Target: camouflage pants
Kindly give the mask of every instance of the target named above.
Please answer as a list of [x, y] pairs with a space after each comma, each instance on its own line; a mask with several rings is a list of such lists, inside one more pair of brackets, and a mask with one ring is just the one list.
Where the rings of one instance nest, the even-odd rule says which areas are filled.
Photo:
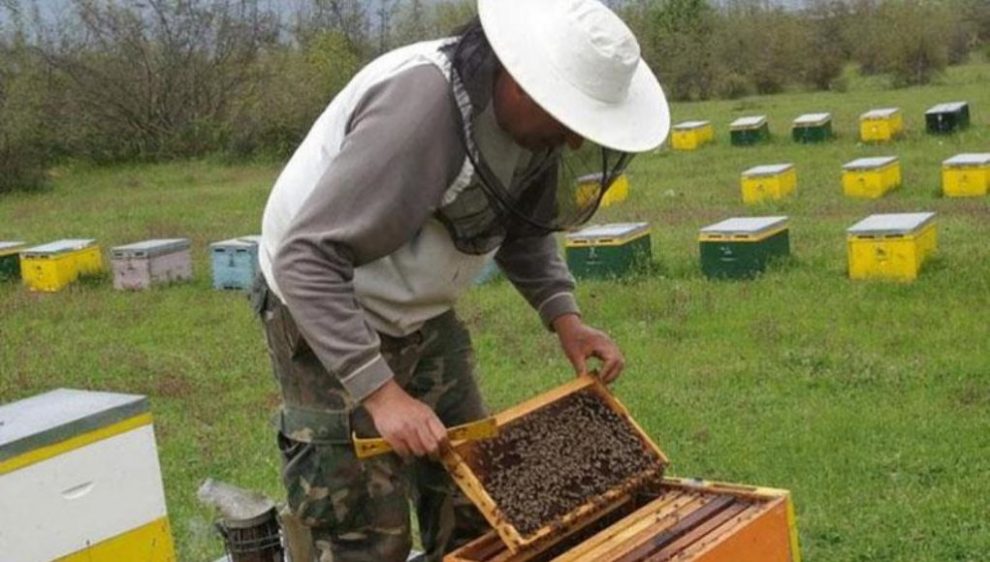
[[[286, 307], [275, 296], [253, 295], [263, 320], [271, 360], [284, 397], [278, 442], [283, 460], [282, 478], [291, 512], [310, 528], [317, 562], [404, 562], [411, 548], [410, 501], [415, 505], [421, 542], [428, 561], [441, 562], [443, 555], [489, 529], [486, 521], [457, 489], [440, 463], [423, 458], [405, 462], [394, 453], [359, 461], [351, 448], [351, 430], [361, 437], [378, 436], [367, 410], [352, 400], [334, 376], [326, 371], [300, 335]], [[486, 414], [473, 374], [473, 351], [467, 330], [452, 311], [427, 322], [417, 335], [399, 339], [382, 336], [382, 352], [400, 385], [414, 397], [431, 406], [447, 427], [483, 418]], [[303, 388], [318, 384], [321, 388]]]

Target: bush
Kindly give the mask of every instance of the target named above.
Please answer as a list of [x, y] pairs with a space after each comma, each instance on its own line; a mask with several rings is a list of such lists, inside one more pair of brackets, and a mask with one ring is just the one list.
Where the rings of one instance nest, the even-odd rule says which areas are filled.
[[0, 193], [15, 190], [29, 190], [44, 187], [47, 183], [46, 169], [49, 161], [45, 103], [47, 87], [39, 68], [24, 49], [0, 45]]

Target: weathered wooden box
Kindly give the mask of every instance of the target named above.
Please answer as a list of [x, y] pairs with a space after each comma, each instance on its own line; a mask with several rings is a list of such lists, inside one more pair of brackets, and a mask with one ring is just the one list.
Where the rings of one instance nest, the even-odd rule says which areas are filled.
[[566, 260], [571, 271], [577, 278], [614, 278], [624, 276], [649, 262], [651, 255], [650, 226], [646, 223], [616, 223], [601, 225], [591, 225], [580, 230], [566, 235], [565, 242]]
[[950, 133], [967, 128], [970, 123], [970, 119], [969, 104], [963, 100], [958, 102], [949, 102], [936, 105], [927, 110], [925, 114], [926, 126], [928, 133], [935, 134], [943, 134]]
[[81, 277], [98, 274], [104, 270], [104, 265], [100, 247], [91, 239], [65, 239], [22, 250], [20, 256], [20, 268], [23, 281], [31, 290], [49, 292], [59, 291]]
[[758, 116], [750, 116], [738, 118], [730, 124], [730, 141], [733, 146], [747, 146], [769, 141], [770, 135], [768, 122], [765, 115]]
[[753, 204], [769, 200], [776, 200], [783, 199], [789, 196], [797, 189], [797, 174], [794, 165], [790, 163], [777, 164], [756, 166], [743, 172], [741, 178], [741, 190], [743, 202], [747, 204]]
[[176, 562], [148, 401], [142, 396], [61, 389], [0, 406], [0, 560], [22, 562], [130, 562]]
[[[492, 451], [479, 451], [481, 442], [454, 443], [442, 460], [463, 492], [469, 497], [491, 523], [493, 530], [446, 556], [444, 562], [634, 562], [650, 560], [673, 560], [699, 562], [796, 562], [800, 560], [793, 507], [788, 492], [781, 490], [661, 477], [668, 460], [605, 387], [589, 377], [579, 378], [495, 416], [505, 431], [576, 396], [591, 396], [622, 422], [624, 439], [634, 435], [649, 468], [640, 472], [629, 471], [627, 466], [595, 466], [593, 462], [579, 468], [590, 477], [599, 473], [622, 469], [625, 476], [603, 494], [592, 496], [534, 532], [522, 533], [500, 503], [492, 498], [484, 484], [486, 470], [491, 470]], [[541, 466], [530, 454], [539, 444], [534, 439], [500, 451], [507, 474], [525, 464]], [[588, 425], [561, 415], [559, 425], [580, 424], [579, 431]], [[574, 439], [561, 445], [579, 449], [586, 444]], [[556, 475], [536, 470], [537, 474], [549, 479]]]
[[213, 243], [210, 246], [213, 277], [213, 288], [223, 290], [250, 290], [259, 269], [258, 254], [260, 236], [246, 236]]
[[937, 232], [934, 212], [917, 213], [874, 214], [850, 227], [847, 231], [849, 277], [853, 279], [884, 279], [909, 282], [916, 279], [923, 265], [937, 250]]
[[146, 289], [154, 285], [192, 279], [190, 240], [184, 239], [155, 239], [111, 248], [111, 261], [114, 289], [121, 290]]
[[802, 143], [816, 143], [825, 141], [831, 139], [833, 135], [832, 128], [832, 117], [830, 113], [811, 113], [802, 115], [794, 120], [792, 126], [792, 136], [794, 141]]
[[790, 255], [789, 220], [785, 215], [773, 217], [740, 217], [732, 218], [705, 227], [700, 230], [699, 237], [701, 268], [706, 277], [713, 279], [746, 279], [754, 277], [764, 271], [771, 260]]
[[20, 278], [20, 262], [19, 253], [25, 245], [25, 242], [13, 241], [2, 241], [0, 244], [0, 281], [6, 281]]
[[902, 181], [901, 165], [897, 156], [884, 156], [882, 157], [874, 157], [860, 158], [847, 163], [843, 166], [842, 181], [844, 195], [849, 197], [874, 199], [882, 197], [889, 192], [901, 187]]
[[943, 194], [948, 197], [967, 197], [986, 196], [990, 190], [990, 153], [967, 153], [954, 156], [944, 161], [942, 168], [942, 186]]
[[886, 142], [894, 139], [903, 132], [903, 118], [899, 108], [882, 108], [869, 111], [860, 116], [860, 137], [863, 142]]

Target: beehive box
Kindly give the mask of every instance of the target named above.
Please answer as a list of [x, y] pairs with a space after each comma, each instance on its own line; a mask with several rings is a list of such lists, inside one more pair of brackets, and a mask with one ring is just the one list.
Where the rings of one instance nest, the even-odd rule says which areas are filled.
[[[602, 176], [601, 172], [587, 175], [578, 178], [578, 189], [576, 193], [576, 198], [579, 206], [584, 206], [593, 202], [594, 198], [597, 198], [601, 190]], [[619, 174], [612, 182], [601, 197], [600, 206], [604, 208], [626, 200], [629, 194], [629, 181], [626, 174]]]
[[6, 281], [20, 278], [20, 262], [19, 253], [26, 243], [17, 241], [0, 241], [0, 281]]
[[886, 142], [894, 139], [903, 132], [903, 118], [899, 108], [882, 108], [869, 111], [860, 116], [860, 137], [863, 142]]
[[931, 212], [916, 213], [880, 214], [872, 215], [850, 227], [847, 231], [848, 265], [850, 279], [886, 279], [898, 281], [912, 281], [916, 279], [925, 261], [935, 253], [937, 244], [935, 213]]
[[124, 561], [176, 562], [167, 514], [154, 433], [147, 400], [141, 396], [61, 389], [0, 406], [0, 515], [0, 559], [21, 562], [120, 562]]
[[258, 256], [260, 236], [246, 236], [213, 243], [210, 246], [213, 277], [213, 288], [222, 290], [249, 290], [252, 286], [259, 267]]
[[767, 141], [770, 136], [769, 128], [767, 119], [765, 115], [759, 116], [748, 116], [737, 119], [730, 124], [730, 140], [732, 145], [737, 146], [747, 146]]
[[832, 137], [832, 118], [830, 113], [811, 113], [802, 115], [794, 120], [792, 126], [792, 137], [794, 141], [804, 143], [814, 143], [826, 141]]
[[844, 194], [849, 197], [876, 199], [882, 197], [888, 192], [901, 187], [902, 177], [900, 162], [896, 156], [876, 157], [860, 158], [847, 163], [843, 167], [842, 182]]
[[796, 190], [797, 182], [796, 170], [793, 164], [789, 163], [757, 166], [744, 171], [741, 178], [741, 188], [743, 203], [752, 204], [770, 200], [778, 200], [789, 196]]
[[940, 134], [951, 133], [968, 127], [970, 123], [970, 116], [968, 103], [964, 101], [938, 104], [928, 109], [925, 114], [926, 128], [929, 133], [936, 134]]
[[192, 273], [190, 242], [187, 238], [180, 239], [155, 239], [112, 248], [111, 255], [114, 288], [118, 290], [139, 289], [147, 289], [154, 285], [191, 279]]
[[601, 225], [591, 225], [580, 230], [566, 235], [565, 243], [566, 259], [571, 272], [578, 278], [601, 278], [620, 277], [647, 263], [651, 257], [650, 226], [646, 223], [616, 223]]
[[701, 228], [699, 235], [700, 256], [702, 271], [709, 278], [747, 279], [764, 272], [769, 261], [790, 255], [789, 220], [785, 215], [771, 217], [746, 217], [732, 218]]
[[[599, 562], [661, 560], [720, 562], [799, 562], [793, 507], [787, 491], [661, 477], [668, 460], [615, 398], [598, 382], [583, 376], [496, 416], [501, 432], [497, 442], [486, 441], [455, 444], [442, 460], [455, 481], [492, 524], [493, 530], [446, 556], [444, 562]], [[613, 421], [605, 423], [572, 414], [571, 404], [589, 399]], [[607, 462], [598, 445], [638, 457], [644, 463], [640, 468], [627, 461]], [[489, 493], [492, 481], [511, 482], [515, 477], [529, 482], [508, 495]], [[603, 492], [586, 495], [577, 492], [588, 490], [585, 481], [597, 481], [605, 476], [614, 481]], [[539, 529], [517, 525], [517, 519], [535, 512], [556, 515], [539, 518]], [[545, 508], [555, 503], [568, 505], [546, 512]]]
[[944, 195], [950, 197], [959, 197], [982, 196], [987, 195], [990, 190], [990, 153], [966, 153], [954, 156], [944, 161], [942, 169], [942, 187]]
[[20, 255], [20, 267], [23, 281], [31, 290], [49, 292], [58, 291], [81, 277], [101, 273], [104, 268], [103, 260], [100, 248], [93, 239], [65, 239], [23, 250]]
[[704, 145], [714, 140], [714, 128], [709, 120], [698, 120], [696, 121], [688, 121], [677, 124], [672, 129], [671, 145], [674, 150], [688, 151], [695, 150]]

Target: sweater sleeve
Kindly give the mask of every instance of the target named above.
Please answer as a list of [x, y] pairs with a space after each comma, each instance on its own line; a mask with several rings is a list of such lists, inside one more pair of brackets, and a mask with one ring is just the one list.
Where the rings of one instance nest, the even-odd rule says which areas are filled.
[[[575, 281], [559, 251], [556, 239], [553, 234], [521, 234], [532, 230], [516, 222], [514, 227], [510, 225], [510, 236], [496, 254], [496, 262], [514, 286], [537, 312], [545, 326], [549, 329], [556, 318], [565, 314], [581, 314], [574, 295]], [[525, 203], [542, 220], [548, 220], [555, 206], [557, 179], [555, 166], [548, 169], [538, 178], [530, 193], [533, 197]]]
[[369, 89], [352, 114], [340, 152], [329, 162], [316, 187], [290, 225], [274, 260], [274, 276], [301, 334], [327, 370], [337, 376], [354, 399], [362, 400], [394, 376], [381, 354], [379, 337], [367, 322], [353, 290], [354, 268], [389, 255], [411, 239], [435, 210], [445, 190], [460, 170], [464, 157], [457, 135], [459, 125], [456, 110], [445, 77], [433, 65], [421, 65], [407, 70]]

